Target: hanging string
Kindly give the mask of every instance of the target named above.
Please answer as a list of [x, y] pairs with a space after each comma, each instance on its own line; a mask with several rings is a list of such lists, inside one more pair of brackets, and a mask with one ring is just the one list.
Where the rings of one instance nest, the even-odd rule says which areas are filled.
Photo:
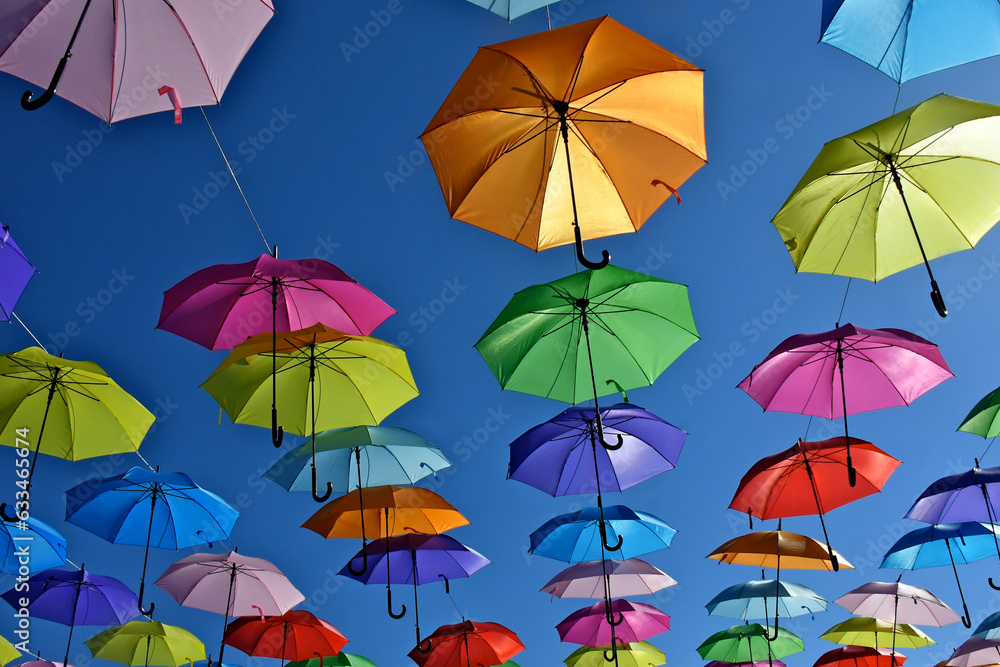
[[[455, 608], [458, 615], [462, 620], [463, 624], [466, 619], [464, 615], [461, 611], [454, 598], [450, 592], [450, 587], [446, 586], [447, 595], [450, 600]], [[443, 578], [443, 575], [437, 575]]]
[[135, 453], [150, 470], [155, 472], [155, 470], [153, 466], [136, 450]]
[[545, 8], [546, 14], [548, 27], [548, 31], [552, 29], [551, 19], [549, 7], [547, 4]]
[[18, 321], [25, 330], [38, 345], [40, 347], [44, 350], [45, 348], [43, 344], [39, 340], [33, 333], [15, 313], [11, 312], [12, 317]]
[[847, 285], [843, 299], [840, 311], [837, 318], [837, 327], [839, 327], [842, 320], [843, 313], [846, 305], [846, 301], [851, 284], [853, 278], [849, 277]]
[[256, 218], [240, 185], [225, 153], [204, 111], [203, 107], [199, 107], [215, 142], [222, 155], [225, 164], [250, 214], [267, 249], [267, 253], [271, 255], [271, 246], [268, 242]]
[[995, 437], [991, 439], [990, 440], [986, 448], [983, 452], [979, 459], [982, 460], [985, 456], [996, 439], [996, 437]]
[[802, 439], [803, 441], [808, 442], [808, 434], [811, 427], [811, 423], [814, 417], [810, 416], [807, 425], [805, 433]]

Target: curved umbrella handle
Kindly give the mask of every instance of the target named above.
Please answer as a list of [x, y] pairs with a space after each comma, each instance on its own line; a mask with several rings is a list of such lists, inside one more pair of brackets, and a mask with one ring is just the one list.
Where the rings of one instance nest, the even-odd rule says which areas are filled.
[[972, 629], [969, 612], [966, 604], [963, 598], [963, 608], [964, 614], [961, 618], [963, 625], [968, 629]]
[[442, 578], [445, 586], [445, 590], [446, 594], [450, 595], [449, 579], [444, 575], [442, 574], [438, 574], [439, 577]]
[[348, 562], [348, 568], [351, 573], [356, 576], [362, 576], [368, 569], [368, 562], [367, 543], [363, 541], [362, 552], [363, 565], [360, 571], [356, 571], [353, 567], [353, 559]]
[[400, 619], [404, 617], [406, 613], [406, 606], [404, 603], [401, 607], [401, 611], [397, 613], [393, 611], [392, 607], [391, 596], [391, 589], [387, 587], [387, 602], [388, 612], [391, 617], [395, 619]]
[[[614, 451], [620, 449], [624, 443], [623, 436], [620, 434], [616, 434], [617, 443], [613, 445], [606, 442], [604, 432], [603, 425], [599, 409], [595, 409], [595, 418], [598, 438], [603, 448], [609, 451]], [[596, 398], [595, 400], [595, 407], [596, 405]]]
[[206, 544], [208, 548], [213, 548], [213, 543], [212, 541], [208, 539], [208, 534], [201, 530], [197, 530], [195, 534], [201, 534], [205, 536], [206, 540]]
[[427, 649], [423, 648], [419, 642], [418, 642], [416, 647], [419, 652], [425, 654], [430, 653], [433, 647], [433, 642], [429, 639], [427, 641]]
[[602, 250], [602, 260], [595, 262], [587, 259], [584, 254], [582, 236], [578, 223], [574, 228], [577, 258], [581, 265], [589, 269], [597, 270], [606, 267], [610, 261], [610, 253], [606, 250]]
[[8, 504], [5, 502], [0, 503], [0, 517], [4, 521], [8, 523], [14, 523], [18, 521], [19, 517], [16, 513], [12, 515], [8, 515], [7, 510]]
[[71, 54], [67, 51], [65, 55], [61, 58], [59, 62], [52, 78], [46, 90], [39, 96], [36, 99], [31, 91], [25, 91], [21, 99], [21, 105], [24, 110], [36, 110], [48, 102], [54, 96], [65, 67]]
[[140, 613], [146, 616], [152, 616], [155, 609], [155, 603], [151, 603], [148, 610], [143, 608], [144, 581], [140, 583], [139, 596], [138, 594], [137, 603]]
[[768, 642], [774, 642], [778, 637], [778, 617], [776, 614], [775, 618], [774, 633], [773, 637], [769, 632], [765, 632], [765, 637]]
[[947, 317], [948, 313], [947, 308], [939, 288], [935, 280], [931, 279], [932, 290], [930, 294], [933, 303], [940, 317]]
[[315, 501], [321, 503], [326, 501], [332, 495], [332, 483], [328, 481], [326, 484], [326, 491], [324, 495], [320, 496], [317, 492], [317, 472], [314, 465], [312, 468], [312, 494]]
[[623, 543], [623, 537], [620, 535], [617, 536], [617, 543], [611, 546], [608, 542], [606, 526], [603, 520], [600, 524], [600, 532], [604, 548], [608, 551], [619, 551]]
[[617, 664], [617, 642], [613, 642], [611, 646], [611, 650], [610, 657], [607, 649], [604, 650], [604, 660], [607, 662], [613, 662]]
[[277, 448], [281, 447], [283, 440], [283, 428], [278, 424], [276, 407], [272, 406], [271, 432], [273, 445]]
[[1000, 591], [1000, 586], [995, 585], [993, 580], [991, 576], [988, 580], [989, 587], [990, 586], [993, 590], [997, 590]]

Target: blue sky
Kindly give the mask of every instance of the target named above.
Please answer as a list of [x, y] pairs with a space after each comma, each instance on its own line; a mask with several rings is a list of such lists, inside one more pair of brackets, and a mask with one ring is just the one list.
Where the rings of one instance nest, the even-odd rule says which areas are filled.
[[[319, 257], [339, 266], [399, 311], [373, 334], [405, 349], [421, 394], [383, 422], [416, 431], [439, 446], [455, 465], [429, 484], [472, 521], [450, 533], [493, 563], [451, 587], [454, 606], [437, 584], [419, 590], [422, 633], [465, 618], [501, 622], [517, 632], [527, 648], [514, 660], [528, 667], [557, 664], [577, 647], [561, 643], [553, 626], [588, 601], [551, 599], [537, 590], [566, 564], [527, 555], [528, 534], [552, 516], [593, 503], [592, 495], [555, 498], [505, 478], [509, 441], [564, 409], [564, 403], [502, 391], [472, 345], [516, 290], [578, 270], [568, 246], [538, 253], [450, 218], [418, 136], [479, 47], [546, 29], [544, 10], [509, 23], [463, 0], [364, 0], [351, 3], [282, 3], [235, 75], [221, 106], [205, 109], [268, 241], [285, 258]], [[690, 433], [677, 469], [604, 500], [654, 513], [679, 531], [671, 548], [646, 557], [680, 583], [646, 601], [672, 615], [672, 631], [652, 639], [673, 665], [693, 664], [700, 641], [737, 621], [708, 615], [703, 605], [727, 585], [759, 577], [760, 571], [705, 559], [710, 550], [748, 529], [746, 518], [726, 509], [742, 473], [759, 458], [783, 450], [802, 437], [815, 441], [841, 433], [841, 426], [799, 416], [765, 412], [734, 385], [788, 335], [833, 329], [843, 302], [846, 278], [796, 273], [771, 219], [824, 142], [890, 115], [898, 92], [900, 110], [940, 92], [1000, 104], [994, 59], [918, 78], [902, 87], [850, 56], [819, 42], [820, 2], [566, 0], [553, 6], [553, 26], [608, 15], [704, 69], [708, 163], [681, 188], [682, 205], [669, 201], [635, 234], [589, 242], [590, 255], [606, 246], [616, 265], [687, 285], [701, 338], [650, 387], [629, 392], [630, 399]], [[414, 637], [412, 612], [400, 621], [387, 617], [383, 586], [363, 586], [334, 575], [357, 549], [357, 541], [326, 540], [299, 527], [318, 505], [258, 478], [278, 456], [263, 428], [232, 425], [199, 385], [225, 357], [155, 328], [163, 291], [195, 271], [213, 264], [248, 261], [266, 250], [198, 109], [186, 109], [179, 127], [168, 113], [107, 125], [58, 98], [34, 113], [20, 110], [24, 82], [4, 74], [0, 79], [3, 161], [0, 218], [39, 270], [15, 311], [51, 350], [97, 363], [158, 417], [140, 452], [164, 471], [182, 470], [242, 510], [228, 546], [275, 562], [308, 598], [305, 606], [349, 637], [348, 651], [369, 657], [382, 667], [407, 664]], [[881, 494], [833, 511], [826, 519], [831, 541], [857, 570], [782, 573], [831, 600], [869, 580], [894, 580], [899, 571], [877, 569], [883, 553], [900, 534], [922, 525], [901, 518], [917, 495], [939, 476], [970, 468], [988, 443], [954, 429], [974, 403], [997, 386], [996, 314], [1000, 305], [1000, 239], [992, 231], [975, 249], [941, 258], [932, 264], [952, 314], [942, 321], [929, 302], [926, 274], [918, 266], [874, 284], [854, 280], [840, 322], [908, 330], [936, 342], [956, 375], [910, 405], [854, 416], [850, 430], [904, 461]], [[72, 561], [138, 586], [142, 552], [140, 547], [114, 546], [64, 521], [64, 491], [89, 477], [120, 473], [141, 460], [125, 455], [72, 463], [46, 457], [39, 461], [32, 512], [64, 532]], [[187, 627], [216, 654], [223, 621], [218, 615], [180, 607], [155, 586], [146, 595], [157, 604], [156, 620]], [[827, 612], [783, 623], [804, 638], [807, 650], [786, 660], [804, 667], [835, 645], [817, 637], [849, 614], [833, 604]], [[1000, 609], [1000, 596], [985, 585], [998, 563], [991, 558], [959, 569], [974, 622]], [[909, 654], [913, 665], [935, 665], [971, 632], [953, 626], [925, 629], [939, 644]], [[906, 572], [902, 581], [926, 587], [961, 610], [950, 568]], [[32, 647], [61, 660], [67, 628], [36, 620]], [[0, 328], [4, 353], [33, 344], [18, 324]], [[191, 550], [151, 552], [150, 581]], [[102, 628], [77, 628], [70, 662], [80, 667], [91, 661], [82, 641]], [[815, 516], [786, 520], [783, 528], [821, 537]], [[226, 649], [227, 663], [272, 664]], [[0, 633], [10, 637], [14, 619], [0, 613]], [[13, 462], [13, 449], [2, 448], [0, 461]], [[1000, 465], [992, 449], [982, 464]]]

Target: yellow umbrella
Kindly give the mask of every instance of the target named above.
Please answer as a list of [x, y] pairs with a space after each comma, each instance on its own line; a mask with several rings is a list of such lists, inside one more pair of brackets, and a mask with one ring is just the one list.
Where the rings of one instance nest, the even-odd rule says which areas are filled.
[[893, 624], [892, 622], [865, 616], [855, 616], [828, 629], [821, 637], [835, 643], [876, 648], [888, 648], [893, 645], [897, 648], [918, 648], [937, 643], [917, 628], [907, 624]]

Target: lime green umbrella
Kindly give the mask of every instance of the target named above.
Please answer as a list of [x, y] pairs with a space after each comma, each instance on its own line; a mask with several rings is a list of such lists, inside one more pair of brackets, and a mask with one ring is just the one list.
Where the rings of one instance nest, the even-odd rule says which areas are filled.
[[734, 626], [714, 634], [704, 641], [697, 649], [703, 659], [727, 662], [741, 662], [751, 663], [762, 660], [766, 657], [778, 659], [804, 650], [802, 640], [794, 634], [783, 628], [776, 628], [776, 639], [768, 641], [769, 627], [755, 623]]
[[[666, 659], [664, 653], [648, 642], [640, 641], [625, 644], [617, 648], [617, 667], [656, 667], [666, 664]], [[607, 667], [605, 652], [610, 650], [611, 646], [596, 647], [582, 646], [566, 658], [563, 662], [569, 667]]]
[[932, 284], [932, 297], [941, 317], [948, 313], [930, 268], [929, 259], [973, 247], [1000, 217], [1000, 143], [988, 139], [1000, 133], [1000, 107], [941, 94], [862, 129], [827, 143], [772, 220], [785, 242], [797, 271], [844, 275], [874, 281], [924, 262]]
[[972, 409], [959, 426], [957, 430], [979, 435], [985, 438], [991, 438], [1000, 435], [1000, 386], [982, 398]]
[[587, 270], [544, 284], [519, 290], [475, 345], [504, 388], [572, 403], [597, 398], [620, 390], [648, 386], [698, 338], [686, 286], [612, 266], [601, 269]]
[[72, 461], [104, 455], [136, 451], [155, 418], [150, 412], [112, 380], [98, 365], [87, 361], [74, 361], [54, 356], [37, 347], [29, 347], [21, 351], [0, 355], [0, 444], [34, 451], [26, 482], [30, 486], [38, 452]]
[[359, 655], [343, 652], [341, 652], [336, 655], [311, 658], [287, 663], [284, 667], [376, 667], [375, 663], [364, 657]]
[[152, 621], [143, 621], [135, 620], [120, 626], [112, 627], [85, 641], [85, 645], [89, 648], [94, 657], [122, 663], [128, 665], [147, 667], [151, 666], [176, 667], [194, 661], [207, 660], [204, 644], [188, 631], [178, 627]]
[[890, 621], [864, 616], [855, 616], [828, 629], [820, 637], [838, 644], [864, 646], [875, 648], [918, 648], [936, 643], [926, 634], [910, 624], [895, 624]]
[[22, 656], [22, 653], [9, 641], [6, 638], [0, 637], [0, 665], [5, 665]]

